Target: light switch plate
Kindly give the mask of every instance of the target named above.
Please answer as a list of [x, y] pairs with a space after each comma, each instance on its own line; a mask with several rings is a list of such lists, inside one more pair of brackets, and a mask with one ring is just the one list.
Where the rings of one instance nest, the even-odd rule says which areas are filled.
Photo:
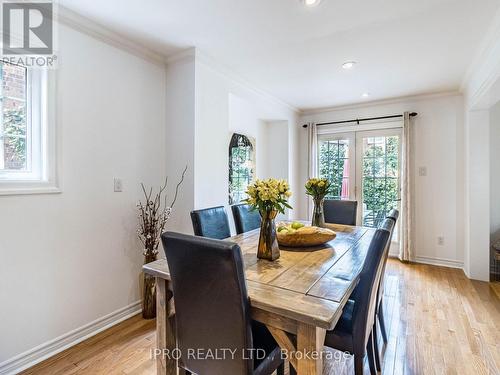
[[121, 179], [119, 178], [114, 178], [114, 192], [122, 192], [123, 190], [123, 184]]
[[427, 176], [427, 168], [424, 166], [420, 167], [419, 168], [419, 176]]

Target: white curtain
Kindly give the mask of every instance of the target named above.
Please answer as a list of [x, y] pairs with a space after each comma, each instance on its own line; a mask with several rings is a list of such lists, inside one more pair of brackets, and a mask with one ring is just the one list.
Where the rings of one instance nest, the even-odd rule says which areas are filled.
[[402, 154], [401, 163], [402, 167], [401, 182], [401, 212], [400, 216], [401, 222], [401, 233], [399, 257], [401, 261], [410, 261], [413, 252], [412, 235], [412, 205], [411, 182], [412, 175], [411, 152], [411, 119], [408, 111], [403, 114], [404, 121], [402, 143]]
[[[317, 127], [315, 123], [311, 122], [307, 124], [308, 134], [308, 178], [317, 177], [317, 163], [318, 159], [317, 148]], [[308, 196], [308, 218], [310, 221], [312, 214], [312, 200], [310, 196]]]

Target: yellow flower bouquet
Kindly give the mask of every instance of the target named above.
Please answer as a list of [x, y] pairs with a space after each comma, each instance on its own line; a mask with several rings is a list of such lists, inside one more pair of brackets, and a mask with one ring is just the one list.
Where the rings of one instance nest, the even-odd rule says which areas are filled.
[[258, 210], [262, 218], [261, 223], [259, 242], [257, 256], [259, 258], [273, 261], [279, 258], [280, 254], [277, 239], [275, 221], [278, 212], [284, 213], [286, 208], [292, 209], [288, 202], [288, 198], [292, 195], [287, 180], [271, 179], [265, 180], [258, 180], [247, 188], [246, 193], [249, 197], [244, 201], [254, 209]]
[[323, 178], [311, 178], [305, 183], [306, 194], [311, 196], [315, 199], [323, 199], [329, 193], [331, 186], [330, 180]]
[[326, 195], [330, 192], [331, 184], [328, 179], [320, 178], [311, 178], [305, 183], [306, 194], [311, 196], [313, 199], [314, 206], [312, 218], [312, 226], [323, 227], [325, 226], [324, 217], [323, 206], [323, 202]]
[[290, 187], [287, 181], [282, 179], [274, 179], [270, 178], [265, 180], [257, 180], [252, 185], [248, 186], [246, 193], [249, 197], [244, 201], [255, 209], [258, 209], [260, 212], [265, 211], [277, 211], [283, 214], [286, 208], [293, 209], [288, 203], [288, 199], [291, 195]]

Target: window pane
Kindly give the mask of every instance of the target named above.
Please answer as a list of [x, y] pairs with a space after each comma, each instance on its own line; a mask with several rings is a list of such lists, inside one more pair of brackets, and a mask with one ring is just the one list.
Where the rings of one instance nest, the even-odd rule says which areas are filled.
[[26, 139], [18, 137], [4, 137], [4, 169], [9, 170], [26, 170], [26, 158], [27, 154], [26, 149]]
[[374, 155], [374, 148], [375, 138], [364, 138], [363, 141], [363, 156], [366, 157], [373, 157]]
[[363, 149], [362, 172], [363, 178], [362, 183], [363, 203], [363, 225], [377, 227], [386, 216], [391, 208], [398, 207], [399, 189], [399, 136], [390, 136], [388, 137], [368, 137], [363, 139]]
[[11, 64], [7, 63], [1, 63], [2, 67], [2, 96], [14, 98], [24, 101], [26, 96], [26, 68]]
[[27, 128], [26, 113], [26, 69], [18, 66], [6, 63], [0, 63], [1, 81], [1, 114], [0, 135], [2, 138], [0, 145], [0, 169], [7, 170], [28, 170], [28, 146], [27, 138], [29, 131]]
[[331, 192], [325, 197], [329, 199], [349, 199], [349, 140], [328, 140], [319, 142], [319, 158], [318, 163], [319, 177], [328, 179], [331, 184]]
[[386, 139], [387, 143], [386, 148], [387, 156], [390, 157], [396, 158], [398, 157], [399, 139], [396, 135], [391, 137], [387, 137]]
[[12, 136], [10, 137], [19, 136], [26, 137], [26, 114], [25, 103], [15, 100], [8, 98], [3, 98], [3, 126], [4, 136]]
[[374, 168], [372, 172], [374, 177], [384, 177], [385, 175], [385, 159], [382, 157], [378, 157], [373, 159], [374, 163], [374, 165], [373, 163]]

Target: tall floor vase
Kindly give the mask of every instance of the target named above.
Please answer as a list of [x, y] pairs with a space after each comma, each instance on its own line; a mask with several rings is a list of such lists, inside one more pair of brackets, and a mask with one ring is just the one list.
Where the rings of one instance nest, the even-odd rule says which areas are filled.
[[[143, 273], [143, 283], [142, 316], [145, 319], [154, 319], [156, 316], [156, 279], [154, 276]], [[153, 255], [146, 252], [144, 264], [150, 263], [156, 260], [157, 258], [156, 254]]]

